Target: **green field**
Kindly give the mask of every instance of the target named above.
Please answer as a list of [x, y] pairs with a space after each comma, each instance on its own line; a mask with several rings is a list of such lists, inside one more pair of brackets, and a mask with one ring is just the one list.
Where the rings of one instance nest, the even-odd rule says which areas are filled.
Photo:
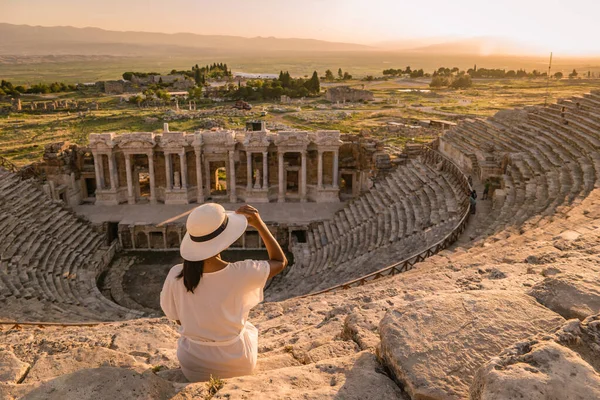
[[[465, 70], [474, 66], [489, 68], [519, 69], [548, 71], [548, 56], [538, 57], [458, 55], [440, 55], [377, 51], [289, 53], [283, 52], [272, 53], [236, 54], [204, 54], [199, 50], [196, 56], [130, 57], [108, 56], [59, 56], [0, 57], [0, 78], [9, 80], [17, 84], [28, 84], [42, 82], [63, 81], [67, 83], [94, 82], [100, 80], [119, 79], [124, 71], [151, 71], [167, 73], [173, 69], [187, 69], [196, 64], [202, 65], [217, 62], [224, 62], [235, 72], [274, 73], [281, 71], [288, 71], [294, 76], [310, 76], [315, 69], [322, 76], [327, 69], [337, 72], [340, 67], [357, 78], [362, 78], [367, 75], [380, 76], [384, 69], [410, 66], [414, 69], [422, 68], [427, 72], [431, 72], [442, 66], [449, 67], [457, 67]], [[600, 72], [600, 58], [565, 58], [555, 53], [552, 72], [562, 71], [566, 75], [574, 69], [583, 72], [592, 71], [598, 76]]]
[[[459, 120], [465, 116], [484, 117], [492, 115], [499, 110], [530, 105], [544, 104], [547, 91], [547, 81], [543, 79], [499, 80], [474, 80], [474, 86], [467, 90], [429, 90], [427, 79], [392, 79], [384, 81], [367, 82], [358, 80], [347, 82], [350, 86], [372, 90], [376, 96], [374, 102], [340, 105], [332, 105], [321, 97], [286, 105], [275, 103], [254, 103], [253, 111], [232, 113], [231, 102], [204, 106], [195, 113], [183, 110], [176, 112], [170, 107], [141, 109], [126, 102], [121, 102], [117, 96], [83, 94], [78, 92], [61, 95], [23, 95], [23, 103], [59, 97], [65, 97], [99, 102], [101, 109], [82, 113], [27, 111], [0, 115], [0, 155], [9, 159], [19, 166], [40, 160], [45, 144], [58, 141], [68, 141], [80, 144], [87, 143], [89, 133], [97, 132], [161, 131], [165, 121], [169, 120], [171, 130], [191, 132], [215, 126], [226, 128], [243, 128], [247, 120], [264, 119], [271, 126], [287, 127], [311, 130], [322, 129], [335, 129], [350, 133], [366, 133], [383, 138], [389, 144], [400, 147], [409, 140], [421, 141], [430, 140], [429, 136], [389, 134], [387, 126], [389, 122], [408, 122], [420, 119], [434, 119]], [[564, 79], [559, 81], [551, 80], [549, 101], [554, 103], [558, 98], [580, 95], [600, 86], [600, 79]], [[0, 106], [10, 104], [5, 100]]]

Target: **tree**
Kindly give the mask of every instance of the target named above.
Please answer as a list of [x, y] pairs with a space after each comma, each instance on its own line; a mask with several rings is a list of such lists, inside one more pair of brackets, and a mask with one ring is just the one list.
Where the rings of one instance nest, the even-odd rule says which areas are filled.
[[573, 69], [572, 73], [569, 74], [569, 78], [576, 78], [578, 75], [578, 71], [577, 73], [576, 69]]
[[429, 85], [432, 88], [440, 88], [446, 86], [447, 86], [448, 81], [447, 78], [443, 77], [439, 75], [437, 75], [433, 77], [432, 80]]
[[424, 70], [422, 69], [418, 69], [420, 70], [414, 70], [410, 73], [410, 77], [412, 78], [416, 78], [423, 77], [424, 75]]
[[348, 72], [344, 72], [343, 76], [343, 80], [351, 80], [352, 78], [352, 74], [351, 76]]
[[122, 76], [124, 80], [131, 81], [132, 78], [134, 74], [133, 72], [124, 72]]
[[132, 104], [136, 104], [139, 108], [140, 105], [143, 101], [144, 100], [142, 96], [138, 95], [133, 95], [135, 96], [131, 96], [128, 101]]
[[307, 88], [310, 93], [318, 94], [320, 91], [320, 83], [317, 71], [314, 71], [312, 77], [305, 83], [305, 87]]
[[563, 73], [559, 71], [558, 73], [557, 71], [554, 75], [554, 78], [558, 79], [562, 79], [564, 75], [563, 74]]
[[410, 66], [407, 66], [404, 72], [405, 74], [409, 74], [410, 75], [412, 71]]
[[203, 84], [201, 71], [196, 65], [196, 67], [194, 70], [194, 79], [197, 86], [201, 86]]
[[462, 73], [464, 74], [460, 75], [454, 79], [450, 85], [451, 88], [456, 89], [466, 89], [472, 86], [472, 79], [470, 75]]
[[333, 81], [335, 79], [333, 74], [331, 70], [327, 69], [325, 73], [325, 80], [329, 81]]
[[339, 68], [338, 71], [338, 75], [339, 79], [343, 79], [344, 74], [343, 73], [343, 72], [341, 68]]

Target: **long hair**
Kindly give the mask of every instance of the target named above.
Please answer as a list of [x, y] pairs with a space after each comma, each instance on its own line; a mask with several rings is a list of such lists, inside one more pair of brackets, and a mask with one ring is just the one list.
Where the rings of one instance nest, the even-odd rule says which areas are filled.
[[188, 292], [194, 292], [194, 290], [198, 285], [203, 274], [204, 266], [204, 260], [196, 261], [192, 261], [184, 260], [182, 272], [177, 276], [177, 279], [183, 278], [183, 282]]

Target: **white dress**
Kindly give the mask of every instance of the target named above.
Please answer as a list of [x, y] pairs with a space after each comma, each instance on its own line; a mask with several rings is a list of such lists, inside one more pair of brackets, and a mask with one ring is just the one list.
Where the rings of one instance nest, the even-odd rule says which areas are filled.
[[263, 290], [269, 274], [270, 268], [268, 261], [245, 260], [227, 265], [224, 269], [210, 273], [204, 273], [193, 293], [187, 291], [182, 279], [177, 278], [183, 268], [182, 263], [172, 267], [165, 281], [160, 296], [161, 306], [167, 318], [181, 322], [177, 354], [182, 370], [187, 379], [192, 382], [208, 380], [211, 375], [216, 378], [226, 378], [250, 374], [256, 365], [258, 340], [258, 330], [247, 320], [250, 309], [263, 300]]

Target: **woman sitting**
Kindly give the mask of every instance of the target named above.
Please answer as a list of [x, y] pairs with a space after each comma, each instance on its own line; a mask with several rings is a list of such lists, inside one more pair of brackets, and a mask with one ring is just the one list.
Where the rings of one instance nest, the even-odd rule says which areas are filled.
[[[262, 220], [258, 212], [253, 206], [245, 205], [234, 212], [226, 212], [222, 206], [214, 203], [207, 203], [194, 209], [187, 219], [187, 232], [179, 249], [184, 262], [171, 268], [160, 295], [161, 306], [167, 318], [177, 321], [181, 326], [177, 354], [182, 371], [188, 380], [193, 382], [209, 380], [211, 375], [216, 378], [226, 378], [250, 374], [257, 363], [258, 330], [248, 321], [249, 310], [263, 300], [263, 291], [266, 281], [281, 272], [287, 265], [287, 260], [281, 248]], [[219, 255], [233, 243], [245, 232], [247, 225], [256, 228], [268, 251], [269, 261], [246, 260], [227, 264]]]

